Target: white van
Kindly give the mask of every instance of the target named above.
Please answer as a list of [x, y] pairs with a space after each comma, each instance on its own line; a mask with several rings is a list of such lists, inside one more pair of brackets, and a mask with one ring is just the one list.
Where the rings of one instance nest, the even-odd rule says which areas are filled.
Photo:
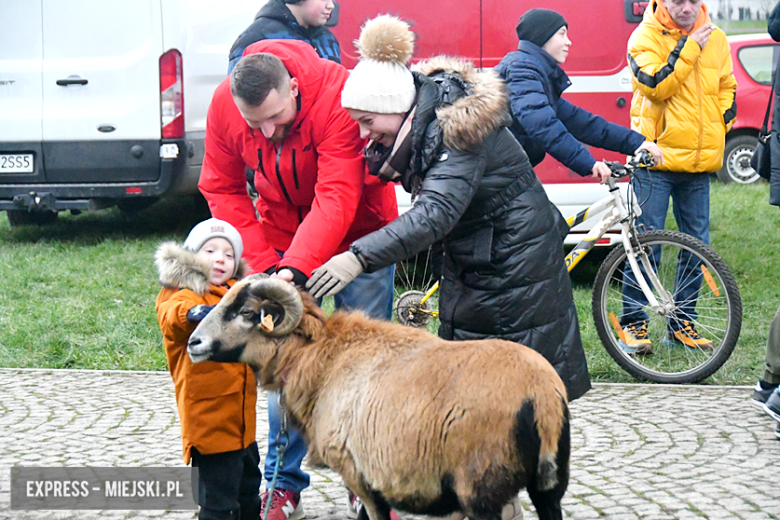
[[6, 210], [11, 225], [51, 222], [61, 210], [90, 210], [116, 205], [125, 210], [141, 209], [165, 193], [195, 193], [203, 154], [206, 114], [214, 90], [227, 74], [228, 52], [236, 37], [251, 23], [263, 0], [1, 0], [0, 5], [0, 133], [0, 210]]

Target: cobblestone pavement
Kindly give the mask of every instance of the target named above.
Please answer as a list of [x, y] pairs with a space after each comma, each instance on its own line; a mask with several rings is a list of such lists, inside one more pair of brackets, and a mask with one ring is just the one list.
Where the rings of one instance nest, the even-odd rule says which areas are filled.
[[[566, 519], [780, 519], [780, 442], [773, 437], [774, 422], [749, 405], [751, 390], [745, 387], [622, 385], [596, 385], [593, 391], [571, 405], [573, 420], [571, 481], [563, 503]], [[194, 511], [10, 511], [10, 466], [182, 466], [179, 430], [171, 379], [167, 373], [0, 369], [0, 518], [58, 519], [63, 518], [139, 518], [194, 519]], [[312, 471], [312, 486], [303, 493], [303, 502], [309, 519], [345, 520], [346, 493], [336, 474], [326, 471]], [[258, 404], [260, 445], [265, 427], [265, 399]], [[520, 495], [529, 520], [537, 518], [525, 492]]]

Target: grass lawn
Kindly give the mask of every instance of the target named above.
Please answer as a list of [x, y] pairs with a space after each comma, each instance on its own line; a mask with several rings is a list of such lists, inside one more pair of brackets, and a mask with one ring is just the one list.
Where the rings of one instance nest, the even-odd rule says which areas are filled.
[[0, 266], [4, 275], [0, 281], [0, 290], [4, 303], [0, 308], [0, 367], [19, 367], [164, 370], [167, 366], [154, 307], [159, 288], [153, 257], [156, 246], [165, 240], [183, 241], [192, 226], [209, 215], [194, 199], [181, 199], [169, 204], [158, 203], [135, 217], [126, 217], [115, 208], [72, 216], [64, 211], [54, 225], [43, 227], [28, 226], [10, 229], [5, 212], [0, 216]]
[[[202, 207], [190, 198], [177, 201], [158, 204], [131, 218], [114, 209], [73, 215], [63, 213], [53, 226], [10, 228], [4, 212], [0, 213], [0, 268], [5, 276], [0, 279], [0, 367], [14, 367], [166, 370], [166, 363], [154, 308], [158, 287], [153, 259], [155, 249], [164, 239], [182, 241], [192, 226], [207, 216]], [[735, 353], [723, 369], [706, 381], [715, 384], [753, 384], [762, 373], [766, 335], [770, 322], [780, 302], [775, 273], [780, 272], [778, 228], [780, 217], [778, 209], [767, 205], [768, 184], [744, 185], [712, 183], [712, 245], [731, 268], [742, 292], [744, 313], [742, 333]], [[611, 360], [598, 340], [590, 313], [590, 292], [596, 266], [586, 260], [573, 274], [583, 337], [594, 381], [633, 381]]]

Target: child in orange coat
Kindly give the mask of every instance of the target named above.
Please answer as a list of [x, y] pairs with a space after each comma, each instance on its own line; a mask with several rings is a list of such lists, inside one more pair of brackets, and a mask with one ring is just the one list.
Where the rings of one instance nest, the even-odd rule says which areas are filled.
[[187, 342], [195, 327], [242, 275], [243, 265], [240, 260], [243, 249], [241, 236], [235, 228], [226, 222], [213, 218], [195, 225], [182, 246], [172, 242], [162, 243], [156, 254], [155, 261], [163, 287], [157, 298], [156, 308], [165, 346], [169, 369], [175, 384], [175, 392], [181, 423], [184, 461], [199, 469], [198, 488], [199, 520], [246, 519], [257, 520], [259, 513], [259, 491], [261, 476], [258, 466], [259, 456], [255, 435], [256, 380], [251, 369], [244, 363], [220, 363], [209, 361], [193, 364], [187, 353]]

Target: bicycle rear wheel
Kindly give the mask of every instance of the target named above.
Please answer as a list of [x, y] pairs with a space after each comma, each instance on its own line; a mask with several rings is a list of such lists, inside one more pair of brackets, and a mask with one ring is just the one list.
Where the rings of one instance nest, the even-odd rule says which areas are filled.
[[[716, 372], [727, 360], [733, 351], [740, 333], [742, 318], [742, 306], [738, 287], [727, 265], [714, 251], [701, 241], [678, 231], [656, 230], [636, 235], [636, 256], [640, 266], [644, 257], [657, 273], [660, 284], [673, 299], [665, 311], [653, 310], [646, 303], [636, 282], [628, 265], [626, 250], [621, 247], [616, 247], [604, 261], [598, 272], [594, 285], [592, 308], [597, 332], [608, 353], [620, 366], [636, 378], [661, 383], [692, 383], [701, 381]], [[629, 353], [621, 340], [622, 328], [626, 323], [620, 324], [621, 316], [633, 311], [631, 322], [647, 324], [647, 337], [652, 343], [651, 351], [646, 353]], [[679, 340], [689, 338], [680, 332], [687, 326], [693, 327], [701, 337], [711, 341], [711, 345], [687, 346]], [[662, 296], [645, 276], [657, 299], [662, 302]], [[636, 321], [637, 313], [641, 314], [640, 321]]]

